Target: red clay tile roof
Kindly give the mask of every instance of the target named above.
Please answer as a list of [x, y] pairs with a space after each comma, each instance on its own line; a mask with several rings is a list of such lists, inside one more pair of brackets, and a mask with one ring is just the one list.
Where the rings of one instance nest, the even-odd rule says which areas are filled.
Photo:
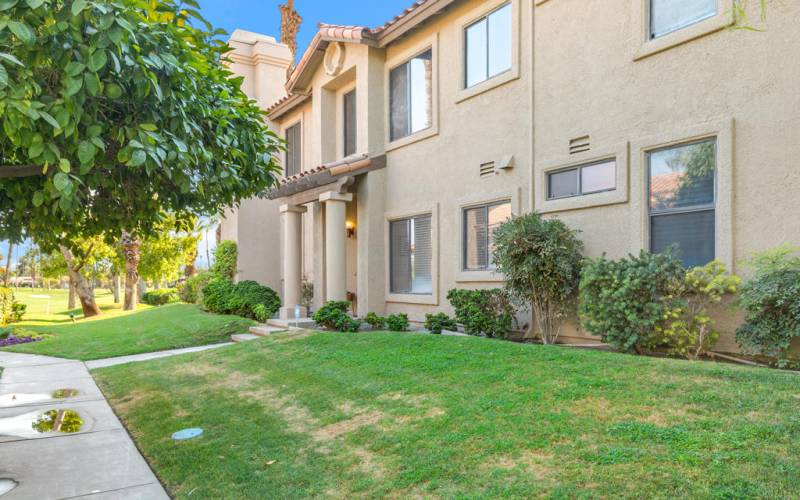
[[384, 31], [400, 21], [431, 0], [418, 0], [413, 4], [391, 20], [384, 24], [384, 25], [373, 30], [376, 34]]

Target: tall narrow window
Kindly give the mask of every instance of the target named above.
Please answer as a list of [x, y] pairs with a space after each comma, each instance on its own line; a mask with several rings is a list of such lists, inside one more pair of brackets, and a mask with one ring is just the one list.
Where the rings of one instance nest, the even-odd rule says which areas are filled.
[[354, 90], [344, 95], [343, 100], [343, 116], [344, 144], [344, 156], [346, 157], [356, 153], [357, 145], [357, 124], [356, 91]]
[[511, 69], [512, 65], [512, 31], [512, 6], [508, 4], [496, 10], [466, 28], [465, 33], [466, 60], [465, 65], [465, 86], [469, 88]]
[[650, 152], [648, 156], [650, 228], [650, 250], [655, 253], [660, 253], [675, 245], [679, 248], [683, 262], [688, 267], [703, 265], [715, 259], [715, 214], [716, 140], [712, 139]]
[[715, 16], [717, 12], [717, 0], [650, 0], [650, 38], [654, 39], [679, 30], [703, 20]]
[[390, 222], [390, 289], [392, 293], [428, 295], [432, 294], [433, 285], [432, 276], [432, 217], [429, 215], [394, 221]]
[[302, 157], [302, 149], [301, 122], [285, 130], [287, 145], [286, 143], [285, 166], [285, 176], [288, 177], [301, 173]]
[[431, 127], [432, 123], [432, 50], [428, 50], [404, 64], [392, 70], [390, 74], [390, 108], [391, 140], [397, 140], [408, 136]]
[[498, 227], [511, 218], [512, 214], [510, 202], [503, 202], [464, 210], [464, 245], [463, 266], [464, 270], [471, 271], [495, 269], [492, 259], [492, 255], [494, 248], [494, 233]]

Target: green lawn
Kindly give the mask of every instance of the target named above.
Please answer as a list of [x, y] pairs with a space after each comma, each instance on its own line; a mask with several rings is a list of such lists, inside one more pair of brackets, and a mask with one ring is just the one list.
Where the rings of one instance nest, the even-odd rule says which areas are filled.
[[[179, 498], [431, 497], [674, 498], [789, 498], [800, 492], [800, 378], [795, 374], [703, 362], [692, 363], [567, 348], [517, 344], [476, 338], [457, 338], [411, 334], [303, 334], [287, 334], [210, 352], [100, 370], [93, 373], [152, 466], [173, 495]], [[195, 425], [205, 429], [204, 437], [180, 444], [169, 440], [172, 432]]]
[[[243, 318], [210, 314], [203, 312], [195, 305], [177, 304], [155, 308], [141, 304], [136, 312], [123, 312], [113, 301], [111, 295], [98, 290], [97, 299], [104, 312], [99, 318], [81, 319], [80, 311], [67, 311], [66, 291], [58, 290], [49, 291], [20, 289], [14, 292], [18, 300], [29, 305], [28, 311], [22, 323], [14, 325], [47, 336], [44, 341], [5, 348], [11, 351], [54, 356], [72, 359], [90, 360], [230, 341], [230, 335], [245, 332], [254, 322]], [[74, 324], [69, 316], [70, 312], [77, 314]]]

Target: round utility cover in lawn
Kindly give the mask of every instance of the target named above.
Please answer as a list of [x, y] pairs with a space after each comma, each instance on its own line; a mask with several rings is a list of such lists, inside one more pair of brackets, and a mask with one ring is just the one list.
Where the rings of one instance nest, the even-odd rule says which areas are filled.
[[196, 438], [203, 434], [203, 430], [199, 428], [190, 428], [188, 429], [184, 429], [174, 433], [172, 436], [172, 440], [181, 441], [188, 440]]

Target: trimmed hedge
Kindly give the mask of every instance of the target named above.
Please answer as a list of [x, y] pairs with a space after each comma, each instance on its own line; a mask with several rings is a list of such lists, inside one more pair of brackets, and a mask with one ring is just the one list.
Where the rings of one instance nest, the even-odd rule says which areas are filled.
[[166, 289], [162, 290], [157, 290], [146, 292], [141, 299], [142, 303], [154, 306], [160, 306], [168, 304], [176, 303], [181, 301], [177, 291], [172, 289]]
[[424, 324], [425, 328], [434, 334], [441, 334], [443, 330], [453, 331], [457, 331], [457, 322], [444, 313], [439, 313], [435, 314], [426, 314], [426, 320]]
[[490, 338], [506, 338], [511, 331], [513, 322], [514, 310], [506, 293], [500, 289], [478, 290], [451, 289], [448, 293], [447, 298], [455, 309], [457, 322], [463, 325], [465, 333], [475, 336], [484, 335]]
[[257, 320], [264, 321], [272, 317], [280, 309], [281, 303], [279, 296], [274, 290], [252, 281], [243, 281], [235, 284], [228, 280], [219, 278], [208, 283], [202, 290], [203, 298], [203, 305], [206, 310], [219, 314], [232, 314]]
[[348, 301], [329, 301], [315, 313], [312, 318], [317, 324], [331, 330], [343, 332], [356, 332], [360, 330], [361, 324], [359, 320], [350, 317], [348, 312], [352, 304]]

